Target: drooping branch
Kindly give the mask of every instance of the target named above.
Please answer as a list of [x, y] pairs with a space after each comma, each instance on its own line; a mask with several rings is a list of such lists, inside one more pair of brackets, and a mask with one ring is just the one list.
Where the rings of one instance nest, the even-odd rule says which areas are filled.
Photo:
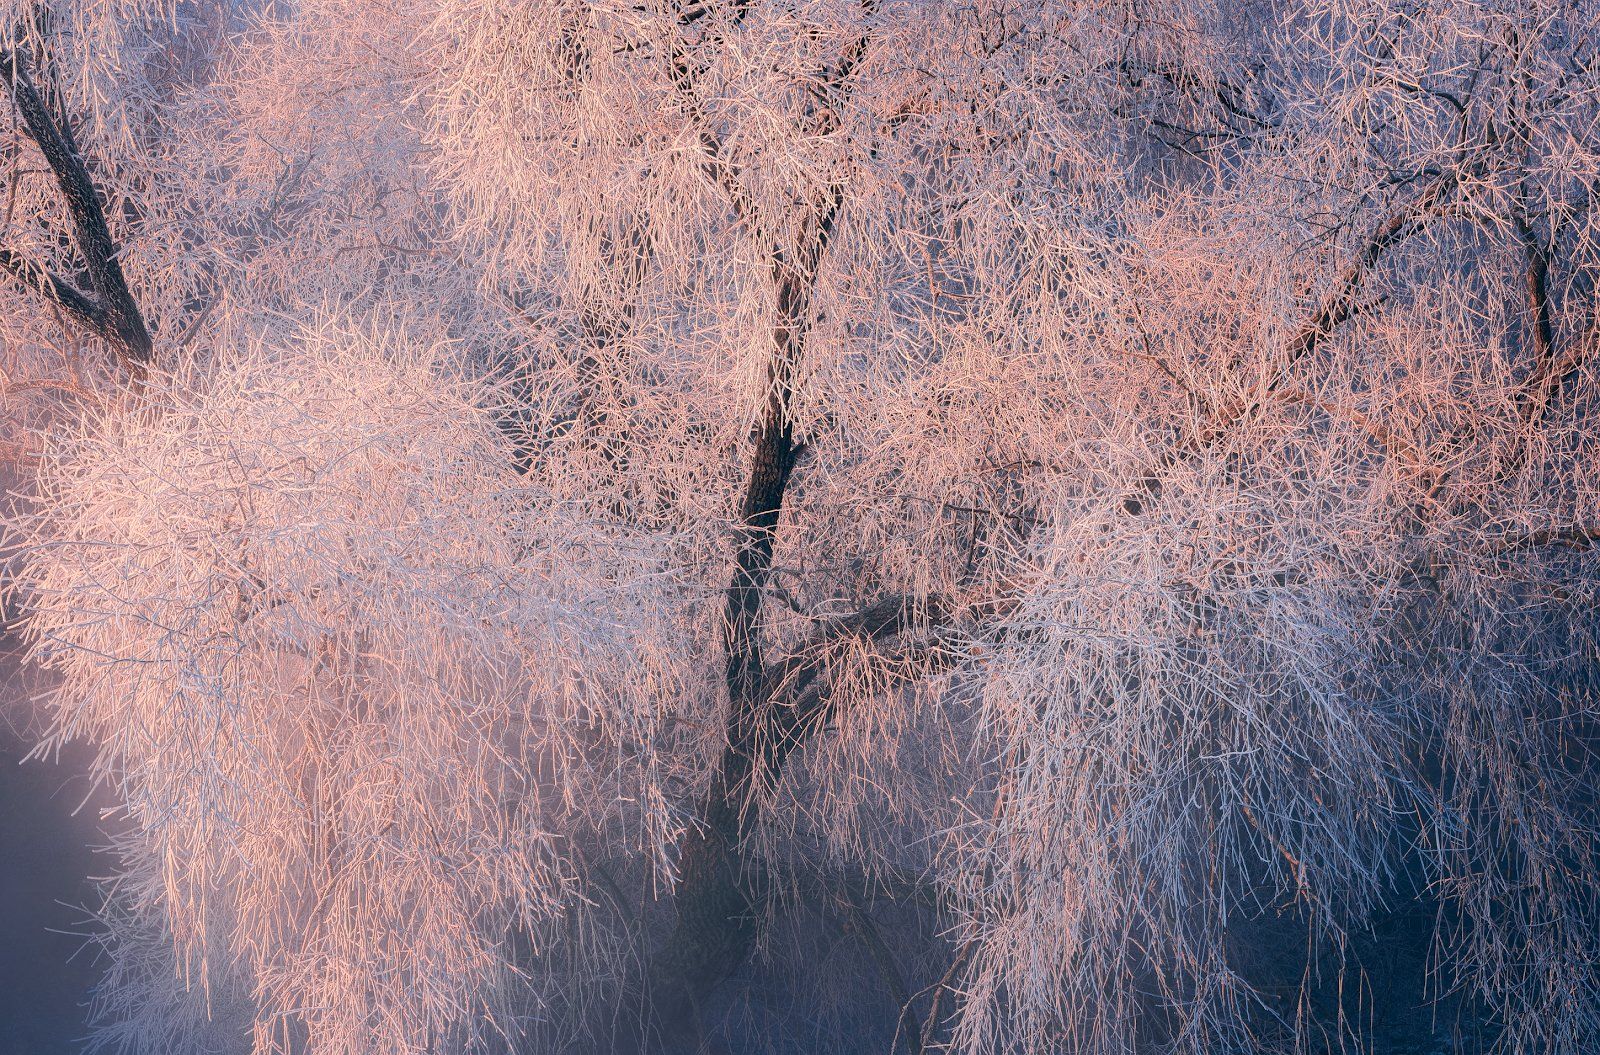
[[0, 267], [9, 273], [22, 285], [64, 309], [79, 322], [98, 331], [105, 322], [100, 307], [62, 277], [35, 262], [8, 248], [0, 247]]
[[1421, 585], [1430, 590], [1437, 589], [1440, 573], [1463, 560], [1500, 558], [1549, 549], [1565, 549], [1581, 553], [1590, 552], [1600, 545], [1600, 525], [1576, 523], [1531, 530], [1509, 531], [1470, 547], [1449, 551], [1434, 547], [1427, 548], [1402, 565], [1396, 581], [1407, 586]]
[[[769, 668], [764, 676], [772, 698], [769, 717], [754, 762], [764, 784], [775, 785], [791, 755], [808, 741], [816, 729], [833, 719], [837, 699], [825, 677], [829, 654], [848, 641], [883, 644], [921, 626], [933, 629], [950, 625], [953, 618], [941, 598], [896, 593], [858, 611], [825, 623], [797, 653]], [[926, 668], [928, 647], [918, 646], [923, 655], [917, 662], [918, 669]]]
[[[577, 340], [581, 352], [575, 365], [579, 391], [571, 406], [551, 423], [547, 435], [553, 437], [596, 435], [618, 412], [610, 401], [616, 387], [608, 368], [608, 360], [624, 358], [637, 321], [639, 295], [647, 280], [654, 253], [654, 233], [645, 217], [630, 217], [620, 238], [609, 236], [601, 238], [600, 254], [616, 278], [614, 290], [602, 288], [598, 282], [586, 282], [578, 294]], [[597, 447], [602, 458], [612, 470], [624, 471], [629, 461], [625, 445], [614, 442], [602, 442]], [[516, 464], [519, 472], [528, 472], [535, 458], [536, 440], [525, 435], [517, 441]]]
[[[735, 215], [744, 226], [753, 232], [755, 219], [753, 202], [737, 165], [728, 158], [721, 140], [711, 128], [699, 98], [698, 85], [706, 69], [692, 59], [686, 42], [680, 37], [673, 37], [667, 58], [670, 78], [680, 104], [684, 109], [694, 130], [697, 145], [702, 155], [702, 168], [708, 179], [722, 191]], [[679, 19], [685, 28], [703, 13], [703, 9], [691, 18], [687, 16]], [[742, 5], [735, 17], [742, 17], [748, 5]]]
[[923, 1050], [931, 1050], [937, 1041], [939, 1031], [946, 1014], [944, 1008], [946, 997], [958, 992], [960, 987], [959, 979], [965, 972], [978, 946], [977, 940], [969, 939], [962, 944], [941, 978], [933, 987], [929, 1009], [924, 1019], [920, 1033], [920, 1045]]
[[56, 181], [72, 221], [73, 235], [91, 289], [84, 293], [59, 276], [9, 250], [3, 250], [0, 265], [29, 290], [47, 297], [113, 346], [121, 356], [137, 369], [150, 362], [154, 347], [143, 316], [127, 284], [96, 187], [69, 128], [53, 114], [35, 86], [19, 53], [0, 49], [0, 78], [4, 78], [24, 127], [44, 157]]
[[1485, 550], [1486, 554], [1497, 555], [1549, 547], [1561, 547], [1581, 551], [1589, 550], [1600, 544], [1600, 525], [1586, 524], [1573, 524], [1529, 531], [1508, 533], [1490, 543]]

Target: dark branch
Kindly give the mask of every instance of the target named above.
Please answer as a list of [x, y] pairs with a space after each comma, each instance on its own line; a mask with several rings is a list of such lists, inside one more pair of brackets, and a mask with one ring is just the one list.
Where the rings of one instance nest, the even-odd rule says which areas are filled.
[[850, 615], [828, 622], [793, 656], [769, 669], [764, 676], [771, 698], [768, 704], [768, 721], [753, 756], [763, 778], [769, 785], [776, 782], [791, 755], [809, 739], [813, 732], [833, 718], [835, 698], [824, 676], [830, 659], [840, 645], [850, 641], [882, 643], [917, 628], [947, 626], [951, 620], [941, 599], [894, 594]]
[[1513, 226], [1525, 257], [1525, 284], [1533, 351], [1533, 367], [1522, 388], [1520, 409], [1524, 422], [1537, 425], [1552, 402], [1558, 401], [1577, 375], [1582, 365], [1582, 356], [1577, 354], [1561, 355], [1556, 343], [1549, 285], [1549, 258], [1546, 246], [1529, 223], [1524, 205], [1520, 200], [1512, 211]]
[[1600, 543], [1600, 525], [1569, 525], [1560, 527], [1508, 534], [1492, 543], [1488, 551], [1494, 555], [1548, 547], [1563, 547], [1581, 551], [1591, 549]]
[[[819, 268], [841, 211], [846, 188], [837, 180], [807, 208], [793, 249], [765, 236], [737, 164], [728, 157], [700, 102], [698, 88], [705, 69], [691, 57], [687, 40], [675, 39], [667, 62], [678, 98], [696, 129], [705, 174], [725, 193], [734, 215], [752, 237], [764, 241], [776, 298], [766, 395], [754, 429], [744, 492], [736, 514], [737, 540], [733, 573], [724, 594], [723, 644], [729, 710], [726, 747], [701, 812], [702, 824], [680, 847], [676, 924], [664, 947], [652, 959], [645, 981], [665, 1034], [690, 1035], [697, 1001], [748, 956], [754, 940], [752, 898], [747, 890], [738, 848], [753, 818], [748, 791], [757, 769], [770, 770], [769, 745], [792, 742], [794, 734], [773, 695], [763, 656], [762, 612], [770, 580], [777, 531], [792, 475], [804, 450], [788, 407], [813, 321], [812, 300]], [[858, 58], [848, 58], [827, 84], [831, 96], [842, 97]], [[826, 107], [820, 121], [837, 120]], [[748, 7], [735, 8], [735, 22]]]
[[27, 288], [45, 297], [66, 310], [80, 322], [99, 332], [104, 326], [103, 314], [96, 304], [64, 279], [38, 264], [9, 249], [0, 246], [0, 266]]
[[930, 1006], [921, 1030], [921, 1045], [924, 1050], [931, 1050], [937, 1040], [938, 1032], [944, 1018], [943, 1007], [946, 996], [959, 990], [958, 976], [964, 974], [977, 946], [976, 939], [970, 939], [963, 943], [943, 976], [934, 986]]
[[95, 330], [133, 364], [142, 365], [152, 360], [153, 344], [142, 315], [128, 287], [96, 188], [69, 130], [52, 113], [29, 77], [25, 64], [12, 51], [0, 50], [0, 76], [7, 84], [25, 129], [51, 168], [72, 220], [75, 239], [92, 292], [93, 301], [54, 276], [40, 276], [40, 269], [27, 267], [13, 253], [6, 267], [31, 290], [45, 294]]

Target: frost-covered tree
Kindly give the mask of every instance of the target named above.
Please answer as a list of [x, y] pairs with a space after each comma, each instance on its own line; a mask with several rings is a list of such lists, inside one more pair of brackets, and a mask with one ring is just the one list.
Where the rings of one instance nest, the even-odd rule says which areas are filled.
[[62, 674], [46, 745], [87, 738], [123, 807], [105, 906], [101, 1041], [117, 1050], [339, 1053], [527, 1050], [1306, 1051], [1373, 1043], [1581, 1053], [1600, 1041], [1600, 845], [1596, 845], [1595, 386], [1600, 8], [1590, 3], [751, 0], [679, 2], [12, 0], [2, 61], [12, 104], [1, 310], [9, 398], [35, 407], [7, 439], [38, 467], [36, 493], [12, 520], [15, 598], [37, 659]]

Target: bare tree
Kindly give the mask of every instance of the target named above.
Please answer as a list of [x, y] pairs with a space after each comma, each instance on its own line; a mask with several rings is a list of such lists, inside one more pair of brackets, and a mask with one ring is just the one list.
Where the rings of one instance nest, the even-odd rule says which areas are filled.
[[[84, 400], [43, 438], [35, 507], [17, 519], [17, 591], [36, 658], [64, 674], [46, 746], [85, 737], [127, 810], [106, 902], [102, 1043], [123, 1049], [332, 1053], [513, 1050], [1306, 1051], [1376, 1040], [1392, 1003], [1413, 1032], [1511, 1052], [1583, 1052], [1600, 1040], [1600, 845], [1595, 844], [1595, 379], [1600, 10], [1587, 3], [1043, 3], [322, 1], [256, 8], [61, 2], [46, 48], [59, 105], [7, 51], [16, 158], [43, 158], [54, 191], [12, 171], [11, 193], [38, 206], [8, 236], [7, 334], [43, 362], [59, 309], [137, 363], [174, 348], [134, 401]], [[1380, 977], [1379, 941], [1405, 946], [1412, 965]]]

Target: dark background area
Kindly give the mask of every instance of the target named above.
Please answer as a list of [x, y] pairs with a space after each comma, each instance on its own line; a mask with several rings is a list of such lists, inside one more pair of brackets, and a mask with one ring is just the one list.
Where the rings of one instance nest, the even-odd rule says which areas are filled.
[[95, 950], [85, 944], [93, 892], [89, 879], [104, 864], [93, 848], [103, 842], [96, 802], [80, 806], [89, 791], [85, 751], [65, 752], [59, 761], [22, 761], [33, 742], [30, 701], [42, 688], [37, 675], [21, 668], [15, 640], [0, 633], [0, 1055], [58, 1055], [81, 1050], [90, 990], [98, 975]]

